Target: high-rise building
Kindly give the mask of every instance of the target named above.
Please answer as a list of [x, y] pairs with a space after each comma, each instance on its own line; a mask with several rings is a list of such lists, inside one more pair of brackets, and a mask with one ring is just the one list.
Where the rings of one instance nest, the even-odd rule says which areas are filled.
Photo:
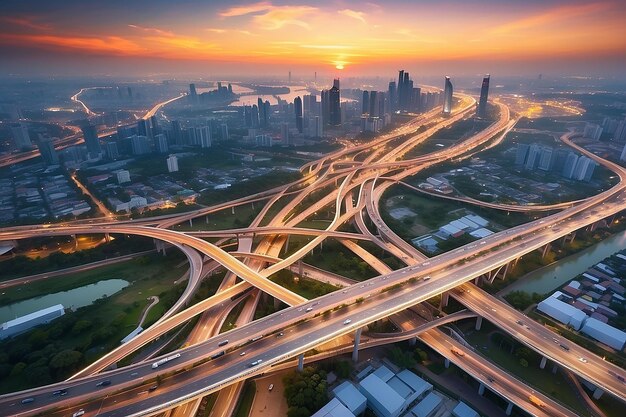
[[481, 88], [480, 96], [478, 104], [477, 115], [482, 118], [486, 117], [487, 106], [490, 77], [488, 73], [483, 79], [482, 83]]
[[282, 123], [281, 126], [281, 138], [283, 145], [291, 145], [289, 133], [289, 127], [288, 123]]
[[299, 133], [303, 133], [303, 109], [302, 100], [299, 96], [294, 99], [294, 109], [295, 115], [296, 127]]
[[259, 97], [257, 101], [257, 105], [259, 110], [259, 126], [263, 128], [268, 126], [267, 125], [267, 116], [265, 111], [265, 107], [263, 101], [261, 97]]
[[585, 138], [589, 138], [595, 140], [599, 140], [603, 132], [603, 128], [600, 125], [592, 123], [586, 123], [586, 124], [583, 135]]
[[370, 95], [369, 91], [365, 90], [364, 89], [362, 96], [362, 109], [361, 114], [365, 114], [369, 113], [370, 105]]
[[192, 83], [189, 85], [190, 93], [190, 98], [192, 103], [196, 103], [198, 99], [197, 94], [196, 87], [194, 83]]
[[117, 144], [116, 142], [109, 141], [104, 143], [104, 148], [105, 156], [109, 159], [114, 160], [119, 159], [120, 155]]
[[389, 82], [388, 92], [388, 96], [389, 108], [391, 112], [395, 112], [397, 108], [397, 89], [395, 81], [390, 81], [392, 82]]
[[157, 134], [161, 133], [160, 126], [159, 128], [158, 120], [156, 116], [151, 116], [150, 121], [151, 126], [152, 138], [155, 138]]
[[222, 123], [220, 126], [221, 139], [224, 141], [228, 141], [230, 139], [229, 134], [228, 126], [226, 123]]
[[341, 116], [340, 95], [340, 80], [336, 78], [333, 82], [333, 87], [329, 91], [329, 124], [335, 126], [340, 126], [342, 122]]
[[271, 105], [268, 99], [263, 103], [264, 113], [264, 121], [265, 127], [270, 127], [271, 117]]
[[451, 113], [452, 107], [453, 87], [449, 76], [446, 76], [445, 79], [444, 93], [443, 114], [446, 115], [450, 115]]
[[102, 152], [100, 143], [97, 132], [96, 126], [89, 124], [85, 125], [81, 128], [84, 136], [84, 140], [87, 148], [88, 153], [90, 158], [98, 158]]
[[177, 155], [169, 155], [169, 156], [166, 161], [167, 161], [168, 172], [170, 173], [179, 171]]
[[613, 140], [620, 143], [625, 143], [626, 141], [626, 119], [621, 121], [620, 121], [617, 126], [613, 137]]
[[621, 153], [620, 158], [621, 162], [622, 161], [626, 160], [626, 145], [624, 145], [624, 146]]
[[540, 146], [536, 144], [531, 144], [526, 161], [525, 166], [525, 170], [534, 170], [538, 166], [540, 158], [541, 150]]
[[148, 121], [144, 119], [140, 119], [137, 123], [137, 134], [140, 136], [144, 136], [149, 137], [150, 133], [149, 125]]
[[572, 179], [574, 175], [575, 169], [579, 158], [575, 153], [570, 151], [567, 156], [564, 163], [562, 172], [562, 176], [568, 179]]
[[370, 91], [369, 109], [367, 113], [371, 116], [369, 117], [377, 117], [381, 116], [380, 111], [380, 100], [379, 93], [376, 91]]
[[593, 160], [584, 155], [579, 157], [575, 166], [572, 178], [573, 179], [581, 181], [590, 181], [594, 171], [596, 164]]
[[552, 147], [545, 147], [541, 149], [540, 158], [538, 166], [538, 170], [549, 171], [552, 169], [554, 159], [554, 153]]
[[171, 130], [172, 142], [177, 146], [182, 146], [184, 143], [183, 139], [183, 135], [180, 121], [178, 120], [173, 120], [171, 123]]
[[526, 159], [530, 146], [526, 144], [521, 144], [521, 143], [517, 145], [517, 146], [515, 162], [516, 165], [524, 165], [526, 161]]
[[323, 125], [322, 120], [320, 116], [316, 116], [314, 119], [314, 128], [313, 135], [311, 136], [318, 137], [323, 137]]
[[251, 109], [251, 119], [252, 127], [254, 128], [258, 128], [259, 126], [259, 109], [257, 105], [253, 105]]
[[330, 103], [329, 90], [322, 90], [321, 93], [321, 109], [322, 123], [325, 124], [329, 124], [330, 122]]
[[196, 139], [198, 144], [203, 148], [210, 148], [212, 145], [212, 139], [211, 130], [209, 126], [196, 127]]
[[29, 149], [33, 146], [29, 135], [28, 128], [25, 124], [19, 123], [14, 123], [10, 125], [10, 126], [14, 141], [15, 146], [20, 150], [25, 149]]
[[157, 153], [166, 153], [170, 150], [169, 149], [166, 136], [161, 133], [156, 135], [154, 139], [155, 149]]
[[136, 135], [131, 138], [131, 146], [133, 155], [143, 155], [151, 153], [150, 145], [149, 140], [146, 136]]
[[44, 161], [48, 165], [59, 165], [59, 159], [53, 144], [52, 140], [49, 138], [40, 138], [37, 142], [37, 146]]

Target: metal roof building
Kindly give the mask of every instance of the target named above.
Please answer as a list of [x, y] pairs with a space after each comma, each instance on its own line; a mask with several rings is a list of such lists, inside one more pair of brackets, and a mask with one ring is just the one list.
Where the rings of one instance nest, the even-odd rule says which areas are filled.
[[367, 398], [360, 392], [357, 389], [351, 382], [345, 381], [334, 389], [332, 391], [335, 397], [347, 408], [354, 414], [359, 415], [365, 411], [367, 404]]
[[611, 347], [620, 351], [623, 349], [626, 344], [626, 333], [601, 321], [594, 318], [588, 318], [586, 321], [581, 331], [599, 341]]
[[417, 405], [411, 409], [411, 413], [416, 417], [429, 417], [433, 415], [438, 409], [443, 401], [442, 397], [431, 391], [422, 401], [420, 401]]
[[359, 390], [367, 399], [370, 406], [377, 416], [382, 417], [398, 417], [403, 410], [405, 405], [405, 400], [395, 390], [382, 380], [376, 374], [371, 374], [359, 382]]
[[336, 398], [334, 398], [318, 411], [311, 416], [313, 417], [355, 417], [355, 415], [347, 408]]
[[65, 314], [64, 308], [62, 304], [58, 304], [17, 318], [3, 323], [0, 329], [0, 340], [26, 331], [36, 326], [47, 323]]
[[569, 304], [562, 302], [555, 297], [556, 293], [554, 295], [545, 299], [538, 304], [537, 309], [543, 313], [566, 325], [571, 325], [574, 329], [579, 330], [587, 316], [584, 312]]
[[455, 417], [480, 417], [478, 413], [466, 404], [462, 401], [453, 409], [452, 414]]

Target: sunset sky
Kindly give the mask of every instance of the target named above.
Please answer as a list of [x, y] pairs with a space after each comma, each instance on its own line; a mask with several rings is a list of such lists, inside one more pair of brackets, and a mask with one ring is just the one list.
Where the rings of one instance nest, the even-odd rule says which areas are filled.
[[623, 74], [626, 62], [626, 2], [622, 1], [494, 0], [467, 0], [435, 1], [424, 0], [346, 1], [273, 1], [251, 2], [236, 1], [108, 0], [104, 1], [74, 0], [1, 0], [0, 8], [0, 75], [50, 73], [61, 75], [198, 73], [250, 75], [283, 73], [290, 69], [295, 74], [316, 71], [321, 74], [373, 75], [403, 67], [428, 72], [506, 72], [513, 75], [543, 72], [604, 75]]

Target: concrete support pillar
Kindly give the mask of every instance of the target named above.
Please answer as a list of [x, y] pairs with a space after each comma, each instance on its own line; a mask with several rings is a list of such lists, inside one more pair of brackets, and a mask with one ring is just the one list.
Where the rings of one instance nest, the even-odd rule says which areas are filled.
[[298, 262], [298, 273], [301, 279], [304, 275], [303, 266], [303, 263], [301, 259], [299, 259]]
[[193, 220], [191, 217], [189, 220], [189, 226], [192, 227], [193, 227]]
[[111, 241], [111, 238], [109, 233], [105, 233], [105, 240], [107, 243]]
[[590, 225], [590, 231], [592, 232], [596, 230], [599, 222], [595, 222]]
[[578, 231], [575, 231], [570, 235], [571, 237], [569, 242], [570, 244], [574, 242], [577, 232]]
[[354, 345], [352, 355], [352, 361], [357, 363], [358, 359], [358, 352], [362, 328], [360, 328], [356, 331], [354, 339]]
[[304, 363], [304, 354], [300, 354], [298, 357], [298, 364], [297, 369], [299, 372], [303, 371]]
[[475, 330], [478, 331], [481, 329], [483, 319], [482, 316], [478, 316], [476, 319]]
[[274, 303], [274, 307], [276, 310], [280, 308], [281, 300], [280, 300], [277, 298], [272, 299], [274, 300], [273, 303]]
[[484, 396], [485, 387], [486, 386], [482, 383], [480, 383], [478, 390], [478, 394], [482, 396], [483, 394]]
[[505, 412], [507, 416], [510, 416], [512, 412], [513, 408], [513, 403], [509, 402], [508, 404]]
[[445, 358], [444, 363], [445, 368], [449, 368], [450, 366], [450, 360], [447, 358]]
[[414, 338], [409, 339], [409, 346], [415, 346], [417, 341], [417, 337], [412, 337]]
[[209, 222], [209, 216], [205, 216], [205, 223], [208, 224]]
[[231, 212], [234, 216], [235, 212], [235, 206], [232, 206], [231, 208]]
[[251, 205], [253, 212], [255, 209], [254, 202], [252, 202]]
[[449, 300], [449, 293], [450, 292], [446, 291], [441, 294], [441, 298], [440, 307], [441, 308], [447, 307]]
[[474, 279], [474, 283], [476, 286], [480, 286], [480, 285], [482, 281], [482, 276], [479, 276]]
[[556, 374], [558, 370], [558, 366], [555, 362], [552, 369], [552, 373], [555, 374]]
[[549, 243], [547, 244], [546, 244], [542, 253], [542, 259], [546, 257], [547, 253], [548, 254], [551, 247], [551, 244]]
[[604, 390], [598, 387], [598, 388], [595, 389], [593, 393], [593, 399], [597, 400], [601, 398], [604, 392]]
[[544, 369], [547, 363], [547, 359], [544, 355], [544, 357], [542, 357], [539, 367], [541, 368], [539, 369]]
[[285, 244], [285, 252], [286, 254], [289, 250], [290, 235], [287, 235], [287, 238]]
[[510, 262], [505, 265], [503, 273], [501, 279], [504, 280], [505, 280], [509, 270], [511, 264]]

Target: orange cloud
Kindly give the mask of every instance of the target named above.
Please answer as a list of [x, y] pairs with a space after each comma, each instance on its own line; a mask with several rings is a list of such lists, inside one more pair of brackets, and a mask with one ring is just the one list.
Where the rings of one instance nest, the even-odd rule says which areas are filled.
[[114, 55], [134, 55], [146, 52], [145, 50], [137, 44], [129, 40], [116, 36], [94, 37], [75, 37], [71, 36], [16, 34], [0, 34], [0, 43], [22, 46], [52, 47], [77, 50], [92, 53], [106, 53]]
[[146, 32], [152, 33], [161, 36], [172, 36], [170, 37], [177, 36], [172, 32], [168, 31], [157, 28], [140, 26], [140, 25], [129, 24], [128, 27]]
[[308, 22], [300, 19], [301, 18], [316, 11], [317, 8], [306, 6], [274, 6], [263, 14], [261, 14], [254, 16], [254, 20], [260, 28], [267, 30], [276, 30], [288, 25], [293, 25], [308, 29], [310, 26]]
[[612, 3], [603, 2], [601, 3], [596, 3], [557, 7], [538, 14], [504, 24], [493, 29], [492, 33], [497, 34], [503, 34], [520, 31], [567, 20], [576, 17], [585, 16], [605, 10], [610, 7]]
[[51, 29], [51, 26], [47, 24], [43, 24], [36, 21], [36, 19], [27, 17], [17, 17], [3, 16], [5, 17], [0, 17], [0, 21], [13, 25], [19, 26], [30, 29], [41, 31], [46, 31]]
[[361, 21], [362, 23], [366, 23], [365, 17], [365, 13], [349, 9], [344, 9], [337, 12], [348, 17]]
[[265, 2], [260, 2], [254, 4], [242, 6], [233, 7], [219, 14], [223, 17], [228, 17], [241, 16], [268, 10], [274, 7], [271, 3]]

